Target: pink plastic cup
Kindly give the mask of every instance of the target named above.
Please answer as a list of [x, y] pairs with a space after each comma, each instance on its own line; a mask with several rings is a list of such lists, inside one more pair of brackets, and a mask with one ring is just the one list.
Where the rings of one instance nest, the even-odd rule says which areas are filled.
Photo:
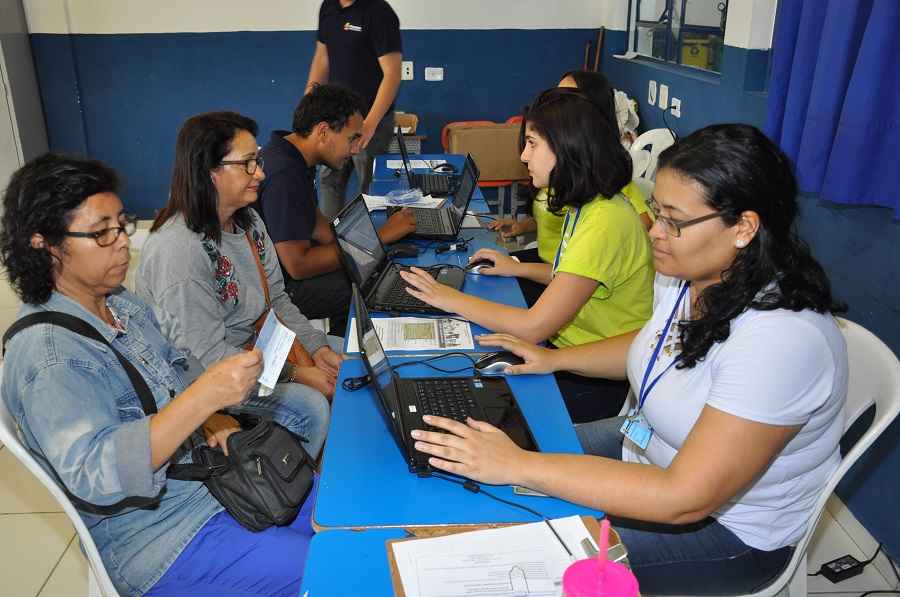
[[596, 558], [578, 560], [565, 570], [563, 577], [563, 590], [565, 597], [637, 597], [639, 593], [639, 588], [637, 580], [629, 568], [622, 564], [615, 562], [608, 562], [601, 568]]

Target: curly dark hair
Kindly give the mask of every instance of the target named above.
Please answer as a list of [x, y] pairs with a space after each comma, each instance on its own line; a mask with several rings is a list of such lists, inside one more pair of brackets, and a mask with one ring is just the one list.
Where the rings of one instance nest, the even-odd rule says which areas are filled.
[[[206, 113], [191, 117], [182, 126], [177, 137], [172, 178], [168, 204], [158, 213], [149, 232], [156, 232], [164, 223], [177, 214], [181, 214], [188, 228], [194, 232], [203, 234], [218, 244], [221, 240], [221, 227], [217, 210], [218, 194], [210, 175], [232, 148], [232, 142], [240, 130], [247, 131], [255, 137], [258, 133], [258, 125], [253, 119], [234, 112], [223, 111]], [[249, 206], [238, 209], [232, 217], [236, 225], [245, 230], [251, 226], [253, 221]]]
[[739, 221], [743, 212], [752, 211], [759, 215], [759, 229], [747, 247], [740, 250], [731, 265], [722, 273], [721, 282], [708, 286], [698, 298], [700, 318], [682, 323], [682, 350], [678, 368], [690, 368], [703, 359], [715, 343], [724, 341], [729, 337], [731, 321], [745, 311], [784, 309], [795, 311], [810, 309], [820, 313], [846, 311], [846, 306], [833, 298], [828, 279], [822, 267], [813, 257], [808, 246], [796, 233], [795, 222], [798, 213], [797, 186], [790, 161], [780, 149], [755, 127], [741, 124], [720, 124], [700, 129], [664, 151], [659, 157], [659, 170], [669, 169], [702, 188], [707, 205], [720, 213], [725, 225], [732, 226]]
[[343, 86], [331, 84], [314, 85], [312, 90], [301, 99], [294, 111], [292, 128], [294, 132], [303, 137], [308, 137], [315, 125], [321, 122], [326, 122], [332, 130], [338, 132], [342, 130], [352, 116], [358, 112], [362, 117], [367, 113], [367, 108], [363, 99], [357, 92]]
[[614, 112], [611, 116], [603, 111], [611, 107], [598, 104], [580, 90], [568, 88], [551, 88], [541, 93], [525, 113], [520, 130], [520, 150], [524, 149], [525, 128], [528, 124], [548, 143], [556, 158], [556, 164], [550, 174], [548, 208], [557, 215], [565, 206], [579, 207], [594, 199], [598, 194], [608, 198], [612, 197], [631, 181], [632, 165], [630, 155], [621, 145]]
[[[54, 260], [47, 248], [61, 245], [66, 238], [65, 234], [76, 210], [92, 195], [108, 192], [118, 192], [120, 182], [115, 172], [100, 162], [47, 153], [30, 161], [13, 174], [3, 197], [4, 210], [0, 235], [0, 260], [6, 269], [10, 283], [24, 303], [43, 304], [49, 299], [54, 288]], [[42, 234], [46, 247], [39, 249], [32, 247], [31, 239], [34, 234]]]

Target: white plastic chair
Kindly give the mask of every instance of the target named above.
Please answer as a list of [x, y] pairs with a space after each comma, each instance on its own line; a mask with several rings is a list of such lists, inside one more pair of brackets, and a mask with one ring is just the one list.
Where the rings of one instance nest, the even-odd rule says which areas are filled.
[[[17, 430], [17, 424], [1, 398], [0, 401], [0, 440], [23, 465], [45, 486], [61, 506], [75, 528], [88, 561], [88, 597], [118, 597], [118, 594], [107, 573], [90, 533], [76, 510], [52, 477], [45, 471], [19, 438]], [[2, 364], [0, 364], [0, 379], [2, 379]]]
[[657, 168], [659, 155], [664, 150], [674, 144], [675, 140], [671, 132], [664, 128], [650, 130], [639, 135], [629, 150], [632, 156], [633, 166], [633, 178], [645, 177], [654, 181]]
[[[838, 317], [838, 322], [847, 343], [849, 366], [848, 394], [845, 410], [847, 418], [844, 429], [845, 433], [860, 416], [874, 403], [876, 410], [874, 419], [869, 427], [843, 459], [824, 487], [812, 513], [806, 532], [796, 546], [791, 559], [783, 572], [768, 586], [757, 592], [743, 597], [805, 597], [807, 593], [807, 548], [827, 502], [837, 484], [862, 455], [891, 424], [900, 412], [900, 362], [891, 350], [873, 334], [858, 324]], [[628, 405], [634, 396], [630, 393], [623, 412], [627, 412]]]

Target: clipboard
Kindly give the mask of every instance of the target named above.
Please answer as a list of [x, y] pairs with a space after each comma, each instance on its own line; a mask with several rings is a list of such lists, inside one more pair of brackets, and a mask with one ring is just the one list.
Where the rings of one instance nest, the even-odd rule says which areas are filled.
[[[391, 581], [395, 597], [406, 597], [392, 547], [395, 542], [400, 542], [434, 537], [438, 537], [476, 531], [516, 526], [513, 524], [491, 524], [487, 525], [456, 525], [432, 527], [421, 527], [406, 529], [412, 536], [406, 538], [389, 540], [385, 542], [385, 547], [390, 570]], [[582, 515], [581, 519], [595, 543], [599, 545], [600, 526], [596, 518]], [[610, 527], [609, 546], [611, 547], [620, 543], [620, 538], [614, 529]]]

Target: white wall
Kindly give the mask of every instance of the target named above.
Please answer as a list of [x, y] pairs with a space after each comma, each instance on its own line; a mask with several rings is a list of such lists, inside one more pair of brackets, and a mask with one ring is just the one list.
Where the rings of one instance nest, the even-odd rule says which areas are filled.
[[[24, 0], [31, 33], [81, 33], [85, 34], [297, 30], [316, 30], [320, 0], [263, 0], [256, 4], [242, 0]], [[400, 18], [403, 29], [499, 29], [598, 28], [606, 18], [608, 10], [624, 0], [389, 0]]]

